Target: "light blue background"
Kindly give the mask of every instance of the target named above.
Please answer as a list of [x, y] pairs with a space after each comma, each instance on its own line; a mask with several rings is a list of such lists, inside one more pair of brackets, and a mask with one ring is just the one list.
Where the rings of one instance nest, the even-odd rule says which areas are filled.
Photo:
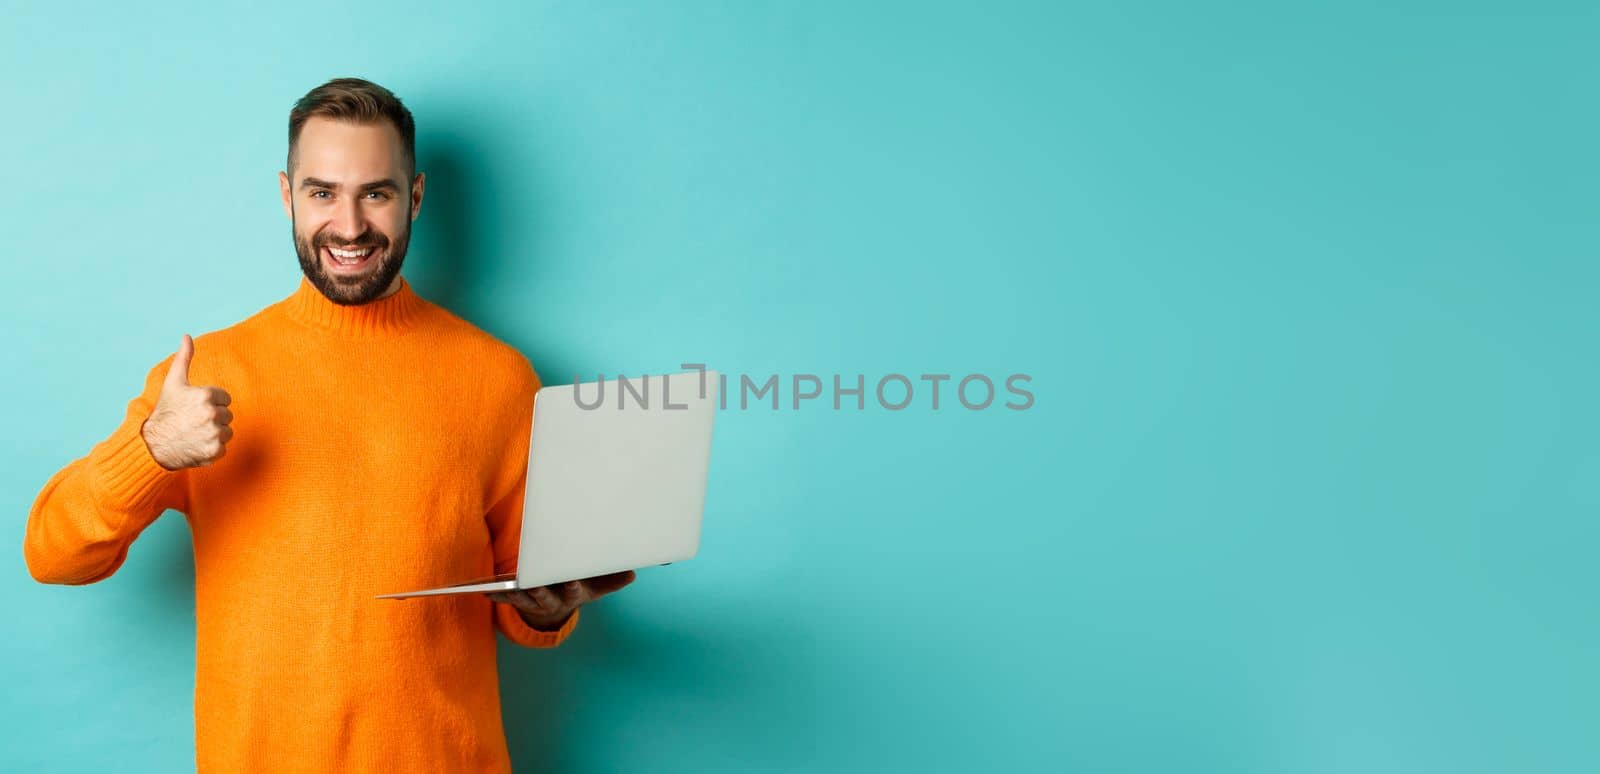
[[1579, 772], [1600, 769], [1595, 552], [1600, 489], [1596, 426], [1596, 9], [1581, 3], [988, 3], [501, 2], [445, 11], [443, 4], [274, 4], [243, 13], [203, 5], [7, 4], [0, 31], [5, 417], [0, 483], [11, 562], [0, 563], [0, 770], [170, 772], [192, 767], [193, 577], [185, 524], [169, 513], [142, 537], [119, 574], [89, 588], [46, 587], [30, 580], [19, 549], [29, 505], [49, 475], [111, 432], [148, 368], [190, 334], [227, 326], [290, 293], [299, 277], [276, 185], [290, 103], [329, 76], [362, 75], [391, 87], [414, 110], [429, 189], [406, 272], [422, 292], [524, 350], [550, 383], [582, 374], [667, 371], [688, 360], [747, 375], [1032, 374], [1036, 405], [1024, 412], [943, 407], [833, 412], [825, 404], [720, 414], [701, 554], [600, 603], [558, 651], [502, 650], [508, 737], [521, 771]]

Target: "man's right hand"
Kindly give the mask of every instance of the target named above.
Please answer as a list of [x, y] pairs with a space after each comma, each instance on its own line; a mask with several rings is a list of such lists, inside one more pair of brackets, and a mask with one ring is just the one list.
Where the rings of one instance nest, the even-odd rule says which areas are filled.
[[174, 470], [208, 465], [224, 455], [226, 443], [234, 436], [229, 426], [234, 416], [227, 407], [232, 400], [225, 390], [212, 386], [193, 386], [188, 383], [188, 369], [193, 353], [193, 341], [186, 333], [165, 378], [156, 406], [142, 428], [142, 435], [154, 459], [165, 469]]

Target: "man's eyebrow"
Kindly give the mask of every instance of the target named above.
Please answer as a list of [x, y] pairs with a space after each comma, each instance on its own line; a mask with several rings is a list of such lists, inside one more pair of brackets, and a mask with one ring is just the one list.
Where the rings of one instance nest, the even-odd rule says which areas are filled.
[[[400, 190], [400, 185], [392, 179], [383, 179], [364, 183], [359, 188], [364, 191], [383, 189]], [[325, 188], [335, 190], [341, 189], [339, 184], [312, 177], [307, 177], [302, 179], [301, 188]]]

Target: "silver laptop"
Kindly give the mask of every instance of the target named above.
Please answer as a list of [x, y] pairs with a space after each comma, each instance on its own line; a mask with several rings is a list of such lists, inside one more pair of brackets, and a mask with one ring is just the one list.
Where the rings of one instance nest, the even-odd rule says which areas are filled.
[[378, 595], [381, 599], [524, 589], [691, 559], [698, 552], [719, 375], [710, 370], [543, 387], [535, 397], [517, 572], [430, 589]]

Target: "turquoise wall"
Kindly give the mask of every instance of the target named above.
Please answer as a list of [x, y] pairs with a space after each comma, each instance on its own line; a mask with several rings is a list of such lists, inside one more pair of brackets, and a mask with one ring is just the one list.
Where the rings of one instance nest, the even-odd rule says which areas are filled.
[[501, 650], [509, 742], [522, 771], [1504, 772], [1600, 770], [1600, 622], [1593, 603], [1600, 504], [1596, 358], [1596, 7], [1578, 3], [686, 3], [273, 4], [248, 12], [196, 5], [8, 3], [0, 26], [4, 367], [0, 495], [12, 561], [0, 564], [0, 770], [175, 772], [193, 766], [193, 577], [186, 526], [175, 513], [156, 522], [113, 578], [81, 589], [33, 583], [20, 556], [27, 509], [49, 475], [111, 432], [147, 370], [190, 334], [227, 326], [290, 293], [299, 277], [276, 184], [290, 103], [329, 76], [362, 75], [393, 88], [415, 112], [428, 191], [406, 272], [420, 291], [520, 348], [552, 383], [577, 374], [660, 372], [694, 360], [737, 375], [1031, 374], [1031, 409], [970, 411], [920, 392], [907, 410], [831, 411], [831, 394], [802, 408], [730, 410], [719, 415], [702, 551], [695, 561], [652, 570], [595, 609], [558, 651]]

